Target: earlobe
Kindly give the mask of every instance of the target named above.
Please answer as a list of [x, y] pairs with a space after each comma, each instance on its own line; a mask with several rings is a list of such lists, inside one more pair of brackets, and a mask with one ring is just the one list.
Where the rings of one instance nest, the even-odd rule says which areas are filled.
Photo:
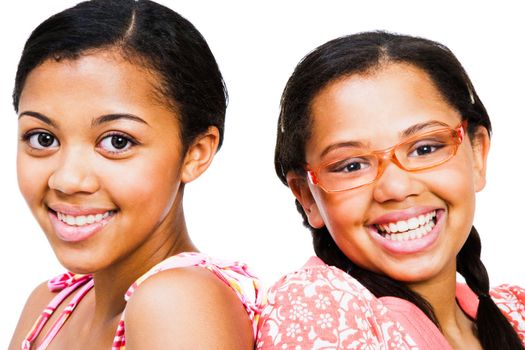
[[484, 188], [486, 181], [486, 176], [487, 160], [488, 154], [490, 147], [490, 137], [487, 130], [483, 127], [479, 127], [472, 141], [473, 152], [474, 180], [474, 184], [476, 192], [480, 191]]
[[324, 226], [324, 221], [321, 215], [317, 204], [308, 185], [307, 181], [304, 177], [297, 174], [293, 172], [289, 172], [286, 177], [288, 185], [292, 191], [292, 192], [302, 207], [308, 219], [309, 225], [315, 228], [320, 228]]
[[181, 173], [181, 180], [184, 184], [192, 181], [201, 175], [210, 165], [218, 148], [219, 138], [219, 132], [217, 128], [213, 126], [210, 126], [207, 131], [197, 136], [186, 152]]

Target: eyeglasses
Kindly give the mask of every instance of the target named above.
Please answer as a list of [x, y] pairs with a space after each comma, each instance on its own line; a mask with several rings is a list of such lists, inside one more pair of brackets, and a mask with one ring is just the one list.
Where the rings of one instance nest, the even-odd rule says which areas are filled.
[[358, 188], [374, 182], [381, 177], [387, 163], [391, 161], [405, 171], [414, 172], [429, 169], [440, 165], [451, 159], [456, 153], [464, 138], [466, 126], [466, 121], [455, 128], [442, 128], [414, 136], [404, 140], [398, 144], [387, 149], [375, 151], [357, 150], [343, 150], [339, 152], [334, 152], [334, 156], [319, 166], [315, 167], [307, 166], [307, 175], [310, 182], [327, 192], [339, 192]]

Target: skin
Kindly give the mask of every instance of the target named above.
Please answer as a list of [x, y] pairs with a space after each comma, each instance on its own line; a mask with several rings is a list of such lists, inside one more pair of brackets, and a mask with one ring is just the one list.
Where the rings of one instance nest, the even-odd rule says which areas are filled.
[[[289, 185], [307, 214], [310, 225], [317, 228], [326, 226], [340, 249], [354, 262], [364, 268], [404, 282], [427, 299], [434, 308], [446, 338], [455, 349], [476, 349], [481, 347], [474, 334], [472, 324], [455, 302], [456, 268], [456, 256], [467, 238], [473, 221], [476, 193], [484, 187], [486, 162], [489, 145], [489, 137], [485, 129], [480, 128], [474, 137], [465, 139], [452, 159], [436, 168], [418, 172], [406, 172], [391, 162], [386, 165], [383, 175], [374, 183], [348, 191], [328, 193], [292, 172], [287, 175]], [[460, 114], [445, 101], [426, 73], [418, 68], [407, 64], [387, 64], [365, 74], [357, 74], [334, 81], [321, 90], [311, 103], [312, 133], [306, 144], [306, 161], [314, 166], [321, 163], [330, 155], [322, 156], [322, 151], [333, 145], [350, 141], [359, 141], [371, 150], [385, 149], [403, 140], [403, 133], [415, 125], [436, 122], [455, 127], [461, 122]], [[408, 215], [418, 210], [430, 211], [437, 208], [443, 212], [443, 224], [435, 241], [425, 249], [412, 253], [397, 253], [385, 248], [373, 236], [372, 224], [386, 215]], [[434, 130], [437, 126], [428, 126], [420, 132]]]
[[[125, 306], [124, 293], [133, 282], [153, 266], [168, 257], [184, 251], [197, 251], [187, 233], [182, 205], [184, 185], [198, 177], [210, 164], [217, 149], [219, 134], [214, 126], [196, 138], [184, 154], [176, 115], [159, 96], [153, 87], [160, 82], [152, 73], [126, 61], [115, 51], [93, 51], [85, 54], [74, 60], [47, 60], [30, 73], [21, 95], [19, 109], [18, 181], [21, 191], [35, 217], [43, 229], [57, 257], [64, 267], [73, 272], [94, 274], [95, 286], [82, 301], [48, 348], [107, 349], [111, 347], [117, 324]], [[197, 268], [183, 268], [176, 271], [165, 271], [146, 281], [128, 303], [129, 309], [126, 313], [127, 349], [175, 347], [182, 349], [211, 348], [246, 349], [252, 347], [251, 324], [233, 291], [210, 272]], [[53, 219], [54, 211], [88, 211], [113, 211], [101, 230], [79, 241], [65, 239]], [[44, 284], [35, 289], [26, 304], [9, 349], [18, 349], [23, 338], [52, 296]], [[42, 147], [37, 135], [52, 135], [56, 141], [48, 147]], [[122, 142], [117, 149], [111, 142], [114, 132], [134, 142]], [[41, 334], [45, 334], [66, 303], [62, 304]], [[117, 118], [103, 117], [118, 114]]]

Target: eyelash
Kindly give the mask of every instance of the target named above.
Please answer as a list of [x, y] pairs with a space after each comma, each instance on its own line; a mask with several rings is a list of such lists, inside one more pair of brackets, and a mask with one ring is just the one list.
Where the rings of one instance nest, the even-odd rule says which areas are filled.
[[331, 170], [331, 172], [340, 173], [351, 172], [353, 171], [348, 171], [348, 167], [353, 164], [360, 164], [360, 168], [356, 170], [363, 170], [370, 167], [370, 162], [365, 159], [361, 158], [350, 158], [352, 159], [342, 161], [335, 164], [334, 163], [334, 167]]
[[[139, 144], [139, 142], [132, 137], [124, 133], [118, 132], [111, 132], [103, 136], [102, 136], [96, 144], [96, 147], [106, 153], [113, 155], [118, 155], [122, 154], [126, 152], [131, 148]], [[31, 130], [22, 135], [21, 140], [27, 144], [33, 152], [40, 152], [49, 150], [61, 145], [57, 137], [50, 132], [42, 130]], [[123, 150], [119, 150], [114, 146], [113, 147], [118, 150], [114, 151], [106, 149], [101, 145], [103, 141], [107, 139], [113, 137], [120, 137], [126, 141], [126, 145]], [[57, 145], [53, 146], [52, 145], [47, 147], [40, 145], [40, 147], [36, 147], [30, 143], [32, 138], [38, 135], [50, 135], [53, 139], [53, 145], [56, 141]]]
[[38, 147], [31, 145], [31, 138], [38, 135], [48, 135], [52, 137], [53, 139], [53, 143], [57, 142], [57, 145], [53, 147], [55, 147], [61, 145], [57, 137], [51, 133], [47, 131], [43, 130], [31, 130], [22, 135], [22, 141], [26, 143], [32, 150], [37, 151], [44, 151], [50, 149], [52, 145], [48, 146], [49, 147], [44, 146]]
[[[125, 153], [129, 150], [135, 146], [139, 144], [134, 138], [124, 133], [118, 132], [111, 132], [107, 134], [106, 134], [100, 138], [100, 139], [97, 143], [97, 148], [102, 149], [103, 151], [113, 155], [119, 155]], [[121, 150], [119, 150], [115, 147], [113, 146], [117, 151], [108, 150], [103, 148], [101, 145], [103, 141], [107, 139], [114, 137], [119, 137], [123, 139], [127, 142], [125, 149]]]

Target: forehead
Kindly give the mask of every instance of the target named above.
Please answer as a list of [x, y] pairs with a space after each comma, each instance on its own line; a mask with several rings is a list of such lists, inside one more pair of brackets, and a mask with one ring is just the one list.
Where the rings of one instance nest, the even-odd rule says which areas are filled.
[[131, 109], [146, 105], [158, 105], [155, 87], [158, 83], [156, 77], [140, 66], [129, 62], [113, 51], [98, 51], [93, 53], [81, 55], [79, 58], [58, 60], [48, 59], [31, 71], [28, 76], [21, 94], [19, 110], [30, 109], [39, 109], [40, 112], [52, 115], [64, 114], [63, 112], [69, 110], [97, 111], [98, 114], [112, 112], [124, 108]]
[[306, 148], [307, 154], [320, 153], [322, 149], [334, 143], [352, 141], [360, 141], [374, 148], [385, 148], [397, 143], [402, 132], [413, 125], [433, 120], [439, 121], [455, 127], [460, 120], [460, 114], [447, 103], [426, 72], [412, 65], [403, 63], [395, 63], [383, 66], [366, 73], [347, 76], [330, 83], [319, 92], [312, 101], [310, 112], [312, 123], [311, 135]]

